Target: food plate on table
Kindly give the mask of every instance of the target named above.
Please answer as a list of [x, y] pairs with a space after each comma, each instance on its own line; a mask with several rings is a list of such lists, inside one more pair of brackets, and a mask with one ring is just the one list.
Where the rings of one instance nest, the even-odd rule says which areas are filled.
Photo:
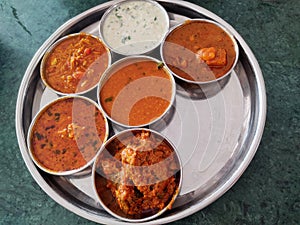
[[[160, 215], [148, 221], [140, 221], [144, 224], [163, 224], [178, 220], [202, 209], [216, 200], [226, 192], [241, 176], [253, 158], [260, 142], [264, 127], [266, 114], [266, 97], [263, 76], [258, 63], [250, 48], [240, 35], [225, 21], [211, 12], [201, 7], [191, 3], [179, 0], [175, 1], [163, 0], [157, 2], [168, 12], [169, 22], [169, 29], [191, 19], [206, 19], [219, 24], [231, 33], [237, 43], [239, 51], [237, 62], [231, 74], [216, 82], [201, 84], [176, 79], [176, 92], [172, 106], [168, 109], [161, 121], [150, 124], [147, 128], [154, 130], [164, 136], [175, 146], [181, 162], [182, 174], [182, 179], [180, 191], [171, 208]], [[31, 158], [28, 148], [27, 138], [30, 126], [35, 117], [42, 108], [51, 102], [61, 97], [59, 93], [53, 91], [43, 83], [40, 73], [40, 64], [45, 53], [58, 40], [70, 34], [79, 33], [86, 33], [100, 38], [99, 30], [100, 20], [109, 8], [115, 5], [120, 1], [110, 1], [85, 11], [69, 20], [56, 30], [44, 43], [33, 57], [24, 75], [19, 91], [16, 108], [16, 129], [20, 150], [27, 167], [35, 180], [46, 193], [59, 204], [82, 217], [95, 222], [106, 224], [127, 224], [128, 222], [114, 216], [106, 211], [99, 202], [92, 185], [92, 166], [74, 174], [60, 176], [48, 173], [38, 168]], [[128, 129], [120, 126], [110, 121], [109, 138], [116, 134], [124, 132]], [[159, 45], [144, 54], [162, 61]], [[97, 91], [95, 87], [88, 92], [83, 92], [83, 96], [97, 103]], [[126, 57], [118, 52], [112, 53], [111, 64]]]

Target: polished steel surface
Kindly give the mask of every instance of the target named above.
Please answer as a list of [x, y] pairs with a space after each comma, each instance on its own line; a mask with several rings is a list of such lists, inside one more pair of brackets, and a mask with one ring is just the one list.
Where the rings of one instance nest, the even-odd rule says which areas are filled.
[[[207, 10], [194, 4], [183, 1], [162, 0], [158, 2], [169, 12], [170, 25], [173, 26], [189, 18], [208, 18], [220, 23], [232, 33], [238, 42], [240, 50], [238, 62], [233, 72], [226, 81], [213, 86], [201, 87], [190, 86], [177, 81], [177, 92], [172, 114], [169, 119], [159, 126], [150, 128], [159, 131], [175, 144], [178, 150], [183, 167], [183, 179], [181, 191], [171, 210], [165, 213], [160, 217], [141, 224], [162, 224], [178, 220], [202, 209], [220, 197], [238, 180], [253, 158], [260, 142], [264, 127], [266, 115], [266, 97], [263, 77], [256, 59], [251, 50], [241, 36], [224, 20]], [[49, 46], [61, 37], [67, 34], [84, 31], [98, 36], [99, 21], [107, 8], [118, 1], [111, 1], [86, 11], [68, 21], [55, 31], [40, 48], [33, 57], [24, 75], [19, 91], [16, 109], [16, 129], [21, 153], [28, 169], [41, 188], [58, 203], [73, 212], [89, 220], [106, 224], [128, 224], [113, 217], [104, 211], [98, 203], [92, 189], [91, 168], [72, 176], [63, 177], [48, 175], [37, 168], [32, 161], [27, 148], [26, 137], [30, 123], [40, 108], [59, 96], [44, 86], [40, 78], [39, 70], [41, 58]], [[96, 93], [92, 93], [87, 96], [97, 102]], [[154, 52], [152, 56], [159, 57], [159, 53]], [[113, 127], [113, 132], [118, 132], [117, 128]]]

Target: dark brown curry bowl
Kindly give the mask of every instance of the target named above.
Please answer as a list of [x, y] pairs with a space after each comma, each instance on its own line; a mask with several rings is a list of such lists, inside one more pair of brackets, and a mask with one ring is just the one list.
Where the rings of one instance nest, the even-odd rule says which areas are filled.
[[119, 219], [131, 222], [140, 222], [153, 219], [171, 208], [180, 190], [182, 182], [182, 167], [180, 159], [175, 147], [168, 139], [155, 131], [149, 129], [137, 128], [123, 131], [113, 136], [103, 145], [98, 153], [93, 165], [92, 175], [94, 192], [102, 207], [109, 213]]
[[101, 39], [93, 35], [85, 33], [75, 33], [63, 37], [50, 46], [44, 55], [41, 63], [40, 72], [43, 83], [52, 90], [59, 95], [78, 94], [83, 94], [90, 91], [96, 87], [103, 73], [111, 65], [111, 56], [110, 51], [102, 41]]
[[225, 27], [214, 21], [206, 19], [190, 19], [173, 27], [165, 37], [161, 46], [160, 51], [161, 56], [164, 63], [174, 76], [185, 82], [193, 84], [208, 84], [218, 81], [231, 74], [238, 60], [239, 52], [238, 45], [234, 37]]
[[98, 102], [108, 118], [116, 125], [125, 128], [144, 127], [159, 121], [170, 110], [175, 98], [175, 82], [174, 78], [164, 66], [161, 61], [151, 57], [139, 55], [137, 56], [129, 56], [119, 60], [110, 66], [103, 75], [99, 83], [97, 92]]
[[27, 140], [28, 149], [31, 157], [34, 162], [41, 170], [54, 175], [67, 175], [74, 174], [87, 168], [93, 163], [95, 157], [101, 146], [108, 139], [108, 123], [106, 118], [97, 104], [93, 101], [85, 97], [72, 95], [59, 98], [51, 102], [42, 108], [36, 115], [32, 121], [28, 131]]
[[168, 32], [169, 26], [169, 19], [167, 11], [157, 2], [152, 0], [122, 0], [113, 5], [105, 12], [100, 21], [99, 26], [99, 33], [101, 38], [111, 50], [112, 52], [125, 56], [140, 54], [149, 54], [158, 48], [164, 36]]

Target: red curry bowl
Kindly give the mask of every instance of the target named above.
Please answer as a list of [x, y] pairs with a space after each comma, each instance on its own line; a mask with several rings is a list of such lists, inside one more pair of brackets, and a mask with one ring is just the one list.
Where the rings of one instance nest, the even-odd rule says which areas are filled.
[[108, 138], [108, 123], [106, 118], [96, 103], [88, 98], [80, 96], [66, 96], [57, 99], [49, 103], [38, 112], [32, 121], [28, 131], [27, 140], [28, 150], [33, 161], [41, 170], [54, 175], [68, 175], [76, 173], [85, 169], [92, 164], [98, 151], [102, 145]]
[[222, 25], [214, 21], [206, 19], [189, 19], [173, 27], [166, 35], [161, 45], [160, 52], [163, 62], [173, 75], [180, 80], [192, 84], [207, 84], [219, 81], [231, 74], [237, 63], [239, 56], [239, 50], [238, 45], [233, 35]]
[[111, 55], [109, 50], [99, 37], [85, 33], [75, 33], [63, 37], [50, 46], [46, 53], [45, 53], [41, 62], [40, 71], [41, 79], [46, 86], [59, 95], [78, 94], [84, 94], [94, 89], [97, 85], [102, 75], [111, 63]]

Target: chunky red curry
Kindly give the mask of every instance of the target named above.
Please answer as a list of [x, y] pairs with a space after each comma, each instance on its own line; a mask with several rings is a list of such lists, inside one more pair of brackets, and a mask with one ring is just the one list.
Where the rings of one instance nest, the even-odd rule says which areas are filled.
[[174, 29], [167, 37], [163, 46], [163, 56], [166, 63], [171, 70], [178, 76], [188, 80], [204, 82], [216, 79], [226, 74], [232, 67], [235, 61], [236, 55], [234, 43], [229, 35], [221, 28], [215, 24], [210, 22], [195, 20], [196, 21], [191, 20], [186, 22], [182, 25]]
[[99, 81], [101, 76], [108, 66], [109, 62], [109, 54], [107, 49], [101, 41], [97, 38], [87, 34], [81, 33], [77, 35], [70, 35], [65, 38], [48, 53], [45, 56], [45, 61], [41, 72], [43, 77], [47, 84], [51, 86], [55, 90], [62, 93], [77, 93], [86, 91], [94, 87]]
[[[127, 217], [132, 218], [140, 218], [152, 215], [158, 212], [167, 206], [171, 208], [174, 200], [173, 196], [178, 194], [179, 188], [179, 178], [178, 174], [180, 170], [180, 165], [177, 156], [171, 147], [161, 138], [148, 131], [139, 131], [126, 138], [114, 141], [108, 145], [105, 151], [97, 161], [97, 167], [96, 186], [98, 194], [104, 203], [114, 212], [120, 214], [118, 210]], [[104, 190], [107, 189], [111, 192], [112, 198], [110, 198], [108, 192]], [[100, 180], [104, 178], [106, 182]]]

